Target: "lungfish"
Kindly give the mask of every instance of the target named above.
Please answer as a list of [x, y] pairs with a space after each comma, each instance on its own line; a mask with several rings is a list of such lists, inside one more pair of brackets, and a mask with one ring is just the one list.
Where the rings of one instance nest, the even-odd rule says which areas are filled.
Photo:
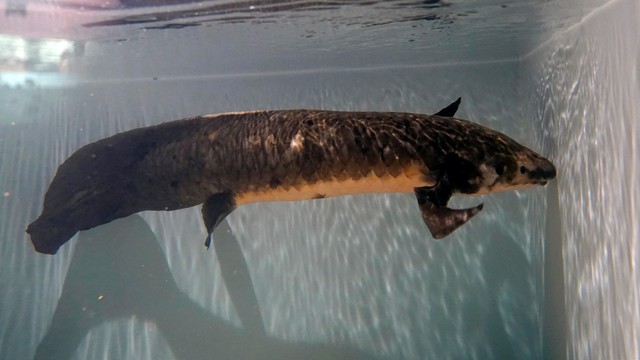
[[199, 116], [123, 132], [82, 147], [61, 164], [45, 196], [42, 215], [26, 228], [37, 252], [53, 254], [76, 233], [145, 210], [171, 211], [201, 204], [204, 223], [208, 233], [204, 244], [209, 245], [212, 233], [218, 224], [238, 206], [255, 202], [308, 200], [363, 193], [414, 193], [424, 222], [434, 238], [443, 238], [465, 223], [482, 209], [483, 204], [463, 209], [450, 209], [447, 204], [452, 195], [478, 195], [543, 185], [556, 176], [556, 169], [549, 160], [501, 133], [475, 123], [453, 117], [459, 105], [460, 99], [433, 115], [395, 112], [356, 112], [301, 109], [256, 111]]

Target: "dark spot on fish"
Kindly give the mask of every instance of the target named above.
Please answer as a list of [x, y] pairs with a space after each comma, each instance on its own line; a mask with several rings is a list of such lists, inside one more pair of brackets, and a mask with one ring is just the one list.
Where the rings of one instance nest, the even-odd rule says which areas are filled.
[[317, 194], [311, 199], [322, 199], [326, 198], [326, 194]]
[[170, 186], [175, 189], [178, 187], [178, 181], [176, 180], [174, 180], [170, 182]]
[[479, 187], [477, 180], [479, 179], [480, 175], [477, 168], [473, 162], [456, 154], [449, 154], [445, 156], [446, 160], [444, 164], [446, 170], [446, 174], [449, 180], [451, 188], [454, 192], [458, 192], [468, 194], [476, 193]]
[[282, 183], [279, 179], [275, 178], [272, 178], [270, 182], [270, 187], [273, 189], [280, 187], [282, 184]]
[[495, 171], [498, 176], [501, 176], [503, 174], [506, 167], [506, 165], [502, 163], [498, 163], [495, 167]]
[[390, 166], [396, 159], [396, 155], [393, 150], [389, 146], [385, 146], [382, 151], [382, 161], [383, 161], [385, 165]]
[[359, 149], [363, 150], [364, 153], [364, 147], [360, 137], [359, 136], [355, 136], [354, 139], [354, 141], [356, 145]]
[[315, 123], [311, 120], [307, 120], [306, 123], [307, 126], [313, 126], [314, 124]]
[[527, 171], [527, 170], [525, 166], [521, 166], [520, 168], [520, 172], [521, 174], [525, 174]]

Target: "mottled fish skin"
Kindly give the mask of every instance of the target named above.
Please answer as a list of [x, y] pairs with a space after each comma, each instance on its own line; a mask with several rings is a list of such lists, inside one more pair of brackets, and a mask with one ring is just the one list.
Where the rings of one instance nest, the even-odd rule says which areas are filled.
[[432, 182], [428, 168], [421, 159], [432, 155], [421, 154], [429, 149], [415, 144], [428, 141], [423, 122], [414, 120], [411, 115], [401, 117], [395, 114], [335, 112], [302, 110], [286, 111], [269, 111], [217, 116], [191, 120], [196, 130], [185, 135], [185, 143], [175, 142], [168, 146], [157, 147], [139, 164], [139, 172], [151, 178], [175, 174], [175, 179], [166, 183], [163, 189], [146, 187], [143, 180], [141, 191], [151, 191], [150, 197], [162, 196], [161, 203], [166, 205], [166, 193], [178, 192], [177, 203], [191, 198], [199, 204], [203, 197], [222, 191], [231, 191], [237, 194], [279, 188], [288, 189], [323, 181], [352, 179], [357, 180], [372, 173], [379, 177], [388, 176], [397, 177], [411, 168], [420, 168], [427, 182]]
[[[465, 120], [403, 113], [345, 112], [302, 110], [284, 111], [265, 111], [203, 117], [164, 124], [147, 130], [141, 138], [158, 140], [137, 166], [137, 192], [158, 200], [157, 210], [186, 207], [201, 203], [206, 196], [223, 191], [231, 191], [237, 194], [279, 187], [286, 189], [304, 184], [313, 184], [320, 181], [358, 179], [372, 173], [378, 177], [389, 176], [395, 178], [408, 169], [417, 168], [423, 173], [425, 182], [432, 185], [441, 172], [445, 170], [462, 173], [453, 177], [465, 180], [453, 185], [457, 192], [471, 194], [479, 189], [466, 181], [469, 177], [479, 176], [476, 164], [482, 163], [484, 154], [503, 154], [510, 158], [511, 154], [526, 149], [504, 135]], [[167, 196], [174, 201], [167, 204]]]
[[[42, 215], [27, 229], [38, 252], [53, 253], [79, 230], [88, 229], [143, 210], [173, 210], [203, 204], [212, 194], [232, 193], [239, 204], [253, 201], [249, 194], [263, 194], [275, 190], [285, 193], [328, 183], [360, 184], [362, 179], [380, 178], [391, 184], [402, 179], [407, 183], [392, 191], [413, 191], [413, 187], [437, 188], [438, 181], [446, 177], [444, 206], [452, 194], [477, 194], [528, 187], [544, 183], [555, 176], [555, 169], [548, 160], [500, 133], [469, 121], [442, 116], [405, 113], [324, 111], [320, 110], [278, 110], [200, 116], [127, 131], [85, 146], [75, 153], [61, 165], [46, 195]], [[354, 187], [349, 193], [376, 192], [376, 189], [361, 189]], [[307, 198], [322, 198], [328, 194], [321, 192]]]

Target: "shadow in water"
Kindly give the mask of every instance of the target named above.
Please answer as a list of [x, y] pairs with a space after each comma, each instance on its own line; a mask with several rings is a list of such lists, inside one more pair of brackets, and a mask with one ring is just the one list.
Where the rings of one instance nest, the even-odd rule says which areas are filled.
[[[526, 286], [527, 270], [524, 264], [528, 264], [525, 254], [511, 239], [499, 236], [495, 236], [492, 240], [492, 247], [481, 260], [486, 273], [488, 296], [487, 302], [489, 306], [483, 320], [486, 339], [493, 354], [492, 359], [513, 359], [522, 358], [516, 355], [517, 349], [514, 345], [513, 337], [508, 332], [509, 325], [500, 310], [500, 297], [503, 287], [511, 287], [519, 289], [514, 294], [524, 294], [533, 295]], [[525, 317], [518, 320], [521, 326], [529, 325], [533, 328], [528, 329], [527, 333], [536, 333], [532, 323], [527, 321]]]
[[547, 224], [545, 235], [544, 258], [544, 282], [545, 286], [544, 293], [543, 324], [543, 359], [567, 359], [567, 317], [564, 294], [565, 294], [563, 253], [563, 241], [561, 237], [560, 207], [557, 182], [551, 186], [549, 194]]
[[215, 251], [219, 262], [223, 279], [233, 304], [240, 319], [243, 327], [250, 335], [257, 336], [266, 336], [266, 334], [257, 299], [248, 268], [241, 248], [234, 234], [226, 221], [222, 221], [216, 230], [213, 242]]
[[491, 238], [488, 248], [480, 259], [480, 270], [483, 274], [485, 285], [484, 291], [478, 294], [478, 298], [470, 299], [463, 307], [463, 317], [465, 321], [464, 337], [469, 340], [479, 338], [486, 343], [485, 353], [480, 353], [475, 356], [468, 355], [462, 358], [501, 359], [528, 359], [537, 358], [535, 349], [528, 345], [532, 342], [530, 336], [537, 333], [536, 313], [534, 308], [523, 308], [522, 304], [527, 304], [527, 300], [535, 296], [535, 290], [529, 282], [531, 270], [531, 265], [522, 249], [514, 239], [505, 236], [498, 231], [489, 231]]
[[111, 320], [135, 316], [140, 319], [154, 322], [173, 352], [176, 359], [370, 359], [370, 355], [352, 348], [334, 345], [291, 343], [266, 336], [253, 290], [239, 247], [228, 227], [217, 233], [216, 242], [221, 241], [216, 250], [225, 263], [221, 265], [223, 272], [230, 272], [234, 278], [227, 278], [232, 299], [245, 328], [240, 329], [215, 316], [201, 307], [179, 290], [172, 276], [165, 258], [150, 228], [139, 216], [135, 215], [80, 233], [75, 251], [50, 328], [38, 347], [34, 359], [68, 359], [73, 356], [78, 346], [90, 329]]

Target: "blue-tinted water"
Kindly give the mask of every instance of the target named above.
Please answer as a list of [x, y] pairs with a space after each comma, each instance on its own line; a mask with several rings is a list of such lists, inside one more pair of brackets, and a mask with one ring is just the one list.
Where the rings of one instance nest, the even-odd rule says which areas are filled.
[[[393, 2], [375, 4], [362, 2], [241, 4], [235, 7], [219, 2], [151, 8], [126, 7], [127, 3], [102, 3], [106, 9], [81, 9], [60, 4], [27, 4], [27, 16], [13, 10], [4, 14], [0, 85], [0, 287], [0, 359], [40, 358], [109, 359], [279, 358], [492, 359], [556, 358], [566, 352], [572, 358], [636, 359], [639, 355], [638, 230], [638, 109], [639, 78], [638, 7], [632, 1], [596, 2], [553, 2], [545, 4], [484, 1], [469, 3]], [[241, 281], [222, 275], [214, 251], [202, 248], [205, 232], [198, 208], [169, 212], [149, 212], [83, 233], [65, 245], [55, 257], [36, 254], [23, 230], [40, 212], [44, 193], [58, 165], [80, 146], [120, 131], [199, 114], [258, 109], [294, 108], [434, 112], [461, 96], [464, 100], [458, 115], [498, 129], [554, 160], [560, 177], [545, 188], [458, 200], [453, 205], [486, 203], [478, 218], [442, 242], [430, 239], [412, 195], [365, 195], [296, 203], [270, 203], [242, 206], [228, 218], [252, 279], [255, 296], [266, 334], [239, 326], [251, 309], [239, 314], [226, 289]], [[19, 35], [31, 19], [58, 24], [27, 34]], [[68, 38], [44, 43], [22, 40], [35, 37]]]

